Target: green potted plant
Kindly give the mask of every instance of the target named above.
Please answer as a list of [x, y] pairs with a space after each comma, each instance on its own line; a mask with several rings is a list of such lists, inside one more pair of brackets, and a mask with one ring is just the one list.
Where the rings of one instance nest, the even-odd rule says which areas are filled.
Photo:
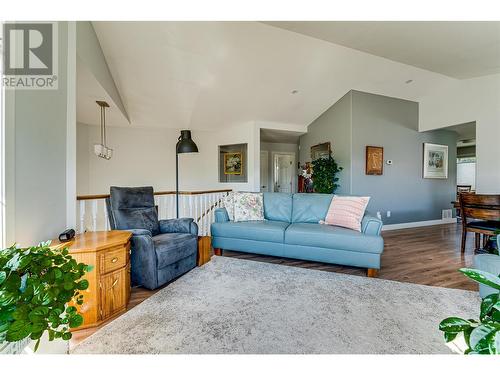
[[319, 158], [312, 161], [313, 168], [312, 169], [312, 179], [314, 188], [314, 192], [321, 193], [325, 193], [329, 194], [334, 193], [339, 186], [337, 183], [339, 179], [337, 176], [338, 173], [343, 170], [343, 167], [339, 167], [333, 158], [330, 156], [327, 158]]
[[498, 290], [499, 292], [489, 295], [482, 299], [479, 320], [450, 317], [445, 319], [440, 323], [439, 328], [444, 334], [444, 338], [447, 343], [454, 343], [455, 348], [463, 354], [500, 354], [500, 278], [490, 273], [484, 271], [465, 268], [458, 270], [463, 273], [468, 277], [480, 283]]
[[72, 336], [68, 329], [79, 327], [83, 322], [83, 318], [77, 311], [76, 306], [66, 306], [71, 300], [77, 305], [83, 304], [83, 295], [79, 292], [88, 288], [88, 281], [82, 278], [86, 272], [90, 271], [91, 267], [82, 263], [78, 263], [72, 258], [67, 249], [53, 249], [49, 247], [50, 242], [45, 242], [33, 247], [21, 248], [15, 245], [0, 251], [0, 347], [5, 346], [5, 342], [13, 343], [32, 340], [36, 341], [34, 351], [38, 349], [42, 335], [47, 332], [49, 341], [57, 339], [69, 340]]

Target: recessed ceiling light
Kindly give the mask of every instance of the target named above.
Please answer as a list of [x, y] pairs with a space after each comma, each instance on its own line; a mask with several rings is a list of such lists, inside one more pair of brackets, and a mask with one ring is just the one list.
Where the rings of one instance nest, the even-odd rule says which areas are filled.
[[413, 79], [410, 79], [404, 82], [407, 84], [409, 84], [413, 82]]
[[291, 91], [291, 94], [297, 94], [299, 91], [295, 89]]

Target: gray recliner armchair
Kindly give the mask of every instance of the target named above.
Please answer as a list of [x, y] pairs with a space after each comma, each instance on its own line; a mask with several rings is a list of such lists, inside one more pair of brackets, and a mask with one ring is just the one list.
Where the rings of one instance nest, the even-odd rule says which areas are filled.
[[106, 201], [111, 229], [126, 230], [131, 231], [133, 235], [131, 239], [131, 277], [132, 285], [141, 285], [149, 289], [155, 289], [196, 267], [198, 225], [190, 218], [159, 220], [154, 201], [153, 187], [145, 187], [130, 188], [122, 187], [110, 187], [110, 197]]

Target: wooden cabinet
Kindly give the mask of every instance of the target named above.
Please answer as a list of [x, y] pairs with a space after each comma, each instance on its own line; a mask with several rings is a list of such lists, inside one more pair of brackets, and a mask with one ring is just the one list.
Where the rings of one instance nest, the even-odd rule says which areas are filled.
[[100, 281], [99, 295], [100, 301], [100, 319], [105, 320], [121, 312], [125, 308], [128, 301], [128, 297], [129, 293], [127, 291], [130, 286], [127, 282], [127, 276], [130, 270], [126, 268], [122, 268], [101, 276]]
[[85, 278], [89, 281], [89, 288], [81, 293], [84, 295], [84, 302], [82, 306], [75, 305], [84, 319], [83, 325], [75, 329], [88, 328], [98, 326], [107, 320], [125, 311], [130, 297], [130, 241], [131, 233], [127, 231], [108, 231], [104, 232], [88, 232], [77, 236], [71, 242], [63, 243], [56, 241], [51, 242], [53, 247], [68, 247], [71, 255], [76, 261], [94, 266], [92, 271], [86, 274]]

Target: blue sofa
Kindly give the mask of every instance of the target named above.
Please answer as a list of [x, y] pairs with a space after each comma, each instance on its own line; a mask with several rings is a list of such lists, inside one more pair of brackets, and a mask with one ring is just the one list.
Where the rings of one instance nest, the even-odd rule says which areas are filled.
[[384, 246], [384, 241], [380, 234], [382, 227], [382, 222], [377, 218], [366, 214], [362, 221], [362, 231], [360, 232], [344, 228], [320, 224], [318, 222], [325, 219], [333, 194], [308, 194], [264, 193], [263, 197], [265, 221], [231, 222], [225, 208], [218, 208], [215, 212], [215, 221], [211, 226], [212, 245], [216, 254], [220, 254], [222, 249], [321, 262], [367, 268], [369, 276], [374, 276], [381, 265], [380, 259]]

